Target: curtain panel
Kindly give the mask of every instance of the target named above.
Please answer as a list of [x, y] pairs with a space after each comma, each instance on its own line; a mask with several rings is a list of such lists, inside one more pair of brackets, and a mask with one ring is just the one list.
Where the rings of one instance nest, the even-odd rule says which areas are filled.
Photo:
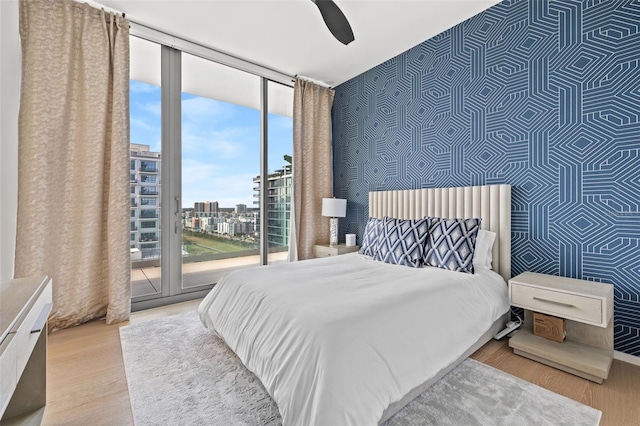
[[333, 191], [332, 169], [331, 112], [335, 91], [329, 88], [325, 88], [297, 77], [294, 88], [293, 125], [293, 192], [292, 215], [289, 260], [302, 260], [312, 258], [314, 244], [329, 242], [329, 218], [321, 217], [322, 199], [332, 197]]
[[19, 277], [47, 274], [53, 279], [53, 308], [49, 323], [50, 329], [64, 328], [105, 316], [109, 324], [128, 320], [130, 312], [129, 187], [129, 23], [123, 17], [70, 0], [20, 0], [20, 31], [22, 50], [22, 79], [19, 118], [19, 167], [17, 236], [15, 274]]

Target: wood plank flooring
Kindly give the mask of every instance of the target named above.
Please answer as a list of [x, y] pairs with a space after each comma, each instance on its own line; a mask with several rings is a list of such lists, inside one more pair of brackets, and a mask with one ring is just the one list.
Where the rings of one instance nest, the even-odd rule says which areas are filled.
[[[129, 323], [108, 326], [102, 321], [96, 321], [75, 328], [59, 331], [49, 335], [47, 385], [47, 404], [42, 425], [132, 425], [133, 421], [120, 344], [118, 328]], [[606, 426], [640, 425], [640, 367], [614, 360], [609, 378], [599, 385], [513, 354], [509, 348], [507, 341], [498, 342], [492, 340], [471, 356], [477, 360], [552, 391], [603, 411], [601, 425]], [[195, 309], [201, 300], [197, 300], [139, 312], [132, 314], [130, 323], [142, 322]]]

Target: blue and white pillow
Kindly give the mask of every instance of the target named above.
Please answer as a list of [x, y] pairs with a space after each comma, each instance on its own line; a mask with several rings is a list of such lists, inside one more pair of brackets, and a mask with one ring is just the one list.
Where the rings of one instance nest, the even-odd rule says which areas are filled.
[[443, 219], [434, 222], [430, 227], [424, 260], [424, 265], [437, 267], [454, 271], [469, 273], [474, 273], [473, 263], [475, 244], [478, 231], [480, 228], [481, 219]]
[[370, 256], [374, 257], [378, 249], [379, 240], [381, 237], [382, 232], [383, 220], [371, 217], [366, 224], [363, 236], [359, 253]]
[[405, 220], [385, 217], [382, 229], [382, 236], [379, 240], [378, 251], [373, 259], [382, 261], [386, 263], [402, 265], [413, 267], [421, 267], [424, 254], [425, 244], [428, 236], [429, 228], [432, 220], [428, 218]]

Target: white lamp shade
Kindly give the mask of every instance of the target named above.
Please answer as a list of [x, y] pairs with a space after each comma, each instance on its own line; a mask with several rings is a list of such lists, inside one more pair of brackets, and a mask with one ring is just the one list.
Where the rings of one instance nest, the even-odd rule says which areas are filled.
[[322, 198], [322, 216], [333, 217], [346, 217], [346, 199], [328, 198]]

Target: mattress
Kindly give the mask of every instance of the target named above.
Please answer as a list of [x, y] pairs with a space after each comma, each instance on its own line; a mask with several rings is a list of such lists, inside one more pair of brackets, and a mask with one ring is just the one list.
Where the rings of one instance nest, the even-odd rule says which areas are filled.
[[479, 271], [475, 274], [466, 274], [435, 268], [413, 268], [376, 262], [365, 256], [353, 254], [234, 271], [221, 280], [204, 299], [199, 308], [200, 318], [206, 327], [217, 332], [247, 367], [259, 378], [278, 406], [284, 425], [376, 425], [389, 405], [397, 402], [461, 356], [509, 309], [507, 285], [499, 275], [491, 271]]

